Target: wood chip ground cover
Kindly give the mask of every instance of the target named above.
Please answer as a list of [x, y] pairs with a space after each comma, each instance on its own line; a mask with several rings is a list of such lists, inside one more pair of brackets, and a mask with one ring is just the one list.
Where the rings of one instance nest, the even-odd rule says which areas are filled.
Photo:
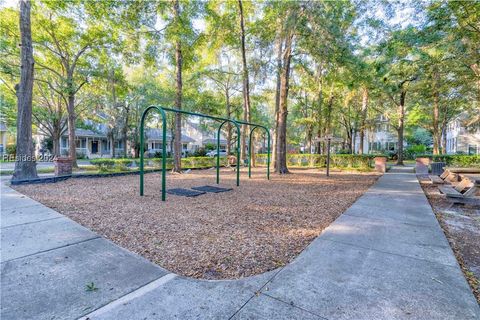
[[439, 221], [469, 284], [479, 303], [480, 303], [480, 207], [475, 205], [464, 205], [454, 204], [454, 201], [447, 199], [445, 195], [441, 194], [437, 186], [432, 184], [428, 179], [420, 179], [421, 185]]
[[[228, 168], [221, 171], [221, 187], [233, 187], [232, 191], [221, 193], [209, 193], [193, 198], [167, 195], [167, 202], [162, 202], [160, 196], [161, 181], [159, 172], [145, 175], [145, 197], [139, 197], [139, 176], [128, 176], [88, 179], [73, 179], [53, 184], [15, 186], [18, 191], [60, 212], [121, 246], [139, 254], [169, 270], [185, 276], [208, 279], [233, 279], [266, 272], [286, 264], [298, 255], [301, 251], [375, 182], [379, 175], [371, 173], [334, 172], [329, 178], [317, 170], [294, 170], [292, 175], [272, 175], [270, 182], [265, 179], [265, 169], [254, 169], [252, 179], [248, 179], [245, 172], [241, 173], [240, 187], [235, 187], [235, 173]], [[167, 176], [167, 188], [189, 188], [194, 186], [215, 185], [215, 170], [202, 170]]]

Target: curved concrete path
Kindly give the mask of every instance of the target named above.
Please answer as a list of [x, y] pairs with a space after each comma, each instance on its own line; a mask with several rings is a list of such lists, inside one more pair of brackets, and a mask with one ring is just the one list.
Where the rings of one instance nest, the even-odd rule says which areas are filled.
[[[3, 185], [1, 191], [1, 319], [278, 319], [480, 319], [480, 309], [468, 286], [439, 225], [414, 175], [396, 169], [386, 174], [286, 267], [254, 277], [231, 281], [203, 281], [186, 278], [173, 274], [114, 244], [56, 212]], [[86, 285], [93, 282], [96, 290], [87, 291]]]

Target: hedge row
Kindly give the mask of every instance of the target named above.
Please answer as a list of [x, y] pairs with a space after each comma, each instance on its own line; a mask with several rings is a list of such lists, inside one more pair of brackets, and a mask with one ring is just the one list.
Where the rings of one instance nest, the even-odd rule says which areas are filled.
[[[100, 172], [119, 171], [129, 171], [128, 167], [133, 165], [134, 163], [139, 164], [139, 159], [106, 159], [102, 158], [100, 159], [94, 159], [90, 161], [91, 164], [96, 166]], [[198, 169], [214, 167], [216, 166], [216, 158], [210, 157], [189, 157], [181, 159], [181, 164], [183, 169]], [[157, 168], [160, 168], [162, 164], [162, 158], [153, 158], [149, 159], [145, 159], [145, 166], [151, 165]], [[173, 158], [166, 158], [166, 165], [169, 170], [173, 167]], [[227, 163], [226, 157], [220, 157], [220, 165], [224, 167]]]
[[445, 162], [447, 166], [464, 167], [480, 167], [480, 155], [417, 155], [417, 159], [423, 157], [430, 158], [434, 162]]
[[[216, 167], [216, 157], [188, 157], [181, 159], [181, 163], [182, 169], [198, 169]], [[144, 160], [147, 162], [150, 161], [154, 167], [160, 168], [162, 164], [162, 158], [152, 158]], [[173, 168], [173, 158], [167, 158], [166, 161], [167, 168]], [[227, 163], [226, 157], [220, 157], [220, 165], [224, 167]]]
[[[346, 168], [368, 169], [373, 166], [373, 159], [376, 155], [362, 155], [340, 154], [333, 154], [330, 158], [330, 163], [331, 167]], [[293, 167], [316, 168], [326, 167], [327, 157], [326, 155], [312, 154], [287, 154], [287, 166]], [[256, 163], [260, 165], [266, 165], [267, 155], [265, 154], [256, 154]]]

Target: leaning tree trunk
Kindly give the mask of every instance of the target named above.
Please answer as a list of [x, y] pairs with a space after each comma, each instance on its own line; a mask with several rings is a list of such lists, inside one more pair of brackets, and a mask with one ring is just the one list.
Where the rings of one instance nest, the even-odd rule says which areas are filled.
[[365, 133], [366, 127], [365, 129], [368, 109], [368, 90], [365, 86], [363, 89], [362, 99], [361, 118], [360, 130], [359, 135], [359, 148], [358, 152], [359, 154], [363, 154], [364, 145]]
[[[238, 0], [240, 18], [241, 40], [241, 46], [243, 78], [243, 94], [244, 106], [243, 121], [247, 122], [251, 122], [251, 113], [249, 87], [249, 75], [247, 66], [245, 42], [245, 31], [244, 22], [243, 5], [242, 0]], [[246, 159], [246, 143], [248, 127], [245, 123], [242, 127], [241, 150], [241, 159], [244, 160]]]
[[20, 12], [19, 21], [21, 37], [21, 68], [20, 83], [16, 86], [17, 104], [18, 109], [17, 118], [17, 147], [16, 152], [17, 158], [15, 163], [15, 167], [12, 180], [28, 179], [37, 177], [36, 164], [32, 134], [32, 105], [33, 83], [34, 68], [33, 49], [32, 44], [30, 14], [31, 4], [29, 0], [20, 0]]
[[398, 115], [399, 117], [398, 122], [397, 133], [398, 137], [397, 148], [397, 154], [398, 156], [397, 161], [397, 165], [404, 165], [403, 160], [403, 149], [404, 131], [405, 109], [405, 103], [406, 91], [402, 89], [400, 96], [400, 103], [398, 106]]
[[[182, 65], [183, 61], [181, 43], [179, 39], [176, 42], [175, 58], [176, 64], [176, 92], [175, 105], [176, 109], [181, 110], [182, 108], [182, 89], [183, 85], [182, 80]], [[174, 145], [174, 164], [173, 171], [179, 173], [181, 172], [182, 142], [181, 139], [182, 132], [181, 123], [181, 113], [175, 113], [175, 122]], [[174, 9], [175, 19], [178, 23], [179, 19], [180, 11], [179, 1], [175, 0]]]
[[289, 34], [286, 38], [282, 61], [282, 71], [280, 79], [280, 94], [279, 105], [278, 126], [277, 157], [277, 162], [276, 173], [283, 174], [289, 173], [287, 166], [287, 125], [288, 105], [287, 105], [289, 85], [291, 54], [292, 53], [291, 49], [293, 38], [293, 34]]

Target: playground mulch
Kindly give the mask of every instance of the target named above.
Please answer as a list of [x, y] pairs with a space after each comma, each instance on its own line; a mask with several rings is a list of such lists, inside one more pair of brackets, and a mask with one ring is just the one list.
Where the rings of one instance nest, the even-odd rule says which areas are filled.
[[[252, 179], [248, 179], [246, 172], [241, 172], [241, 187], [235, 187], [235, 173], [230, 169], [222, 169], [220, 187], [233, 187], [232, 191], [220, 193], [208, 193], [192, 198], [167, 194], [167, 202], [162, 202], [160, 196], [161, 181], [159, 172], [145, 175], [145, 197], [139, 197], [139, 176], [127, 176], [87, 179], [72, 179], [52, 184], [15, 186], [16, 190], [60, 212], [123, 247], [135, 252], [169, 270], [185, 276], [207, 279], [231, 279], [254, 275], [281, 267], [296, 257], [301, 251], [375, 182], [379, 175], [372, 173], [333, 172], [329, 178], [317, 170], [292, 170], [293, 175], [272, 175], [270, 182], [265, 179], [265, 169], [253, 169]], [[215, 170], [200, 170], [182, 174], [168, 174], [167, 179], [167, 188], [190, 188], [196, 186], [215, 185]]]

